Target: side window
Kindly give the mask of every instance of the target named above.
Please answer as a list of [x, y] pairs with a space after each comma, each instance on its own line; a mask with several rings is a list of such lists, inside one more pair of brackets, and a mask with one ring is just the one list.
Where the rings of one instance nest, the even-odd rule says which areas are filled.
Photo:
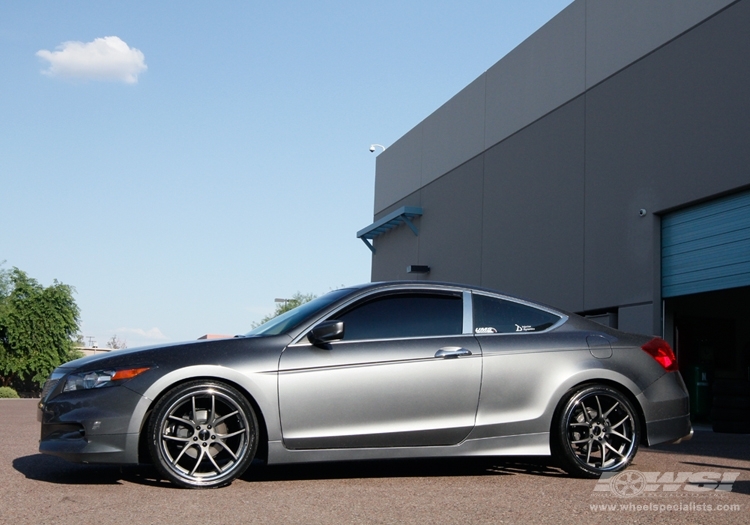
[[474, 330], [475, 334], [490, 333], [508, 333], [541, 331], [548, 328], [560, 320], [559, 316], [530, 306], [483, 295], [473, 294]]
[[410, 293], [381, 296], [358, 304], [344, 313], [334, 315], [335, 319], [344, 321], [345, 329], [344, 340], [357, 340], [456, 335], [462, 333], [463, 304], [461, 296], [444, 294], [416, 294]]

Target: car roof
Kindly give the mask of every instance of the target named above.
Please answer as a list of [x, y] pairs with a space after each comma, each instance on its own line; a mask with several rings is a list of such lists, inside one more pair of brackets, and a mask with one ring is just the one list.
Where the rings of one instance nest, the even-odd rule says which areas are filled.
[[354, 291], [373, 290], [381, 288], [386, 289], [400, 288], [409, 289], [419, 289], [421, 288], [428, 289], [463, 290], [481, 292], [499, 296], [531, 304], [566, 315], [570, 316], [571, 312], [566, 311], [558, 307], [535, 300], [482, 286], [451, 282], [424, 280], [396, 280], [392, 281], [379, 281], [352, 286], [344, 288]]

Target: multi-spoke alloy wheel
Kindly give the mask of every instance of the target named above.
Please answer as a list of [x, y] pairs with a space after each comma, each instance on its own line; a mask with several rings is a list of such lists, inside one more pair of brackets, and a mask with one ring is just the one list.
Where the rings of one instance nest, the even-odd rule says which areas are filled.
[[251, 407], [241, 394], [226, 384], [204, 381], [196, 381], [179, 386], [167, 393], [156, 405], [149, 424], [149, 449], [154, 462], [161, 473], [177, 485], [195, 488], [206, 488], [224, 486], [243, 473], [252, 460], [257, 446], [257, 420]]
[[559, 454], [564, 467], [570, 474], [588, 477], [597, 477], [606, 472], [622, 470], [631, 462], [637, 451], [639, 436], [639, 425], [636, 413], [628, 399], [615, 389], [604, 386], [591, 386], [574, 392], [567, 400], [556, 419], [555, 452]]

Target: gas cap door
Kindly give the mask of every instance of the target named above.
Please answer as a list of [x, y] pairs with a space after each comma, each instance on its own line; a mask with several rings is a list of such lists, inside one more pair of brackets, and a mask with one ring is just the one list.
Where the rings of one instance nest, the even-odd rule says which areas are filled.
[[609, 340], [602, 336], [596, 335], [591, 335], [586, 338], [589, 349], [592, 355], [597, 358], [602, 359], [610, 358], [612, 355], [612, 348]]

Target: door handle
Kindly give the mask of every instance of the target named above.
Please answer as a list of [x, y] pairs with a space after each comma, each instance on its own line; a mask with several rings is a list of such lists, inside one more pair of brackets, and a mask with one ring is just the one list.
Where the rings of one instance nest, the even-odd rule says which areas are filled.
[[470, 350], [460, 347], [444, 347], [437, 351], [434, 357], [439, 358], [457, 358], [463, 356], [469, 356], [473, 354]]

